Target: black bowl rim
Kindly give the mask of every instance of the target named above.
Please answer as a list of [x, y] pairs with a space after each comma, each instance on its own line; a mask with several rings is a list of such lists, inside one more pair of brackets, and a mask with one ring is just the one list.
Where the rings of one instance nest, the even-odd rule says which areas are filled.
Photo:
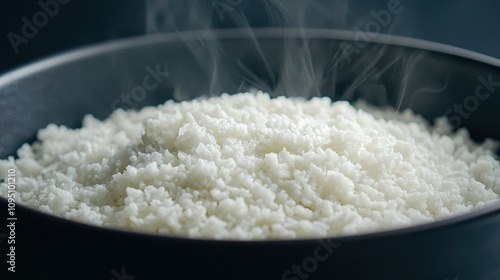
[[[191, 41], [203, 39], [234, 39], [254, 37], [258, 38], [323, 39], [348, 41], [355, 42], [356, 31], [333, 29], [276, 28], [259, 28], [255, 29], [242, 28], [238, 29], [202, 30], [182, 32], [162, 33], [132, 37], [78, 48], [47, 57], [10, 71], [0, 76], [0, 88], [20, 79], [27, 77], [32, 74], [81, 59], [113, 51], [165, 42], [186, 41]], [[258, 243], [308, 242], [327, 239], [337, 243], [369, 240], [385, 238], [397, 235], [414, 234], [425, 231], [437, 230], [462, 224], [477, 219], [493, 215], [500, 214], [500, 201], [469, 212], [431, 222], [395, 229], [342, 236], [284, 239], [244, 240], [235, 239], [195, 238], [177, 235], [165, 235], [146, 232], [115, 228], [103, 227], [71, 220], [22, 205], [15, 205], [29, 212], [59, 221], [68, 223], [80, 227], [84, 227], [96, 230], [119, 234], [124, 234], [159, 239], [172, 239], [180, 241], [243, 243], [253, 244]], [[500, 68], [500, 60], [489, 56], [468, 50], [444, 44], [417, 39], [386, 34], [372, 33], [367, 33], [371, 39], [370, 43], [398, 46], [434, 52], [468, 59]], [[0, 196], [0, 201], [6, 204], [8, 199]]]
[[[291, 38], [322, 39], [339, 40], [356, 42], [356, 38], [357, 32], [348, 30], [334, 29], [277, 28], [236, 28], [236, 29], [202, 30], [179, 32], [161, 33], [132, 37], [94, 44], [73, 49], [42, 58], [28, 64], [6, 72], [0, 75], [0, 88], [14, 80], [25, 77], [42, 70], [62, 64], [71, 62], [86, 57], [133, 47], [143, 46], [155, 43], [179, 41], [192, 41], [202, 39], [233, 39], [253, 37], [262, 38]], [[495, 66], [500, 68], [500, 59], [489, 56], [476, 52], [453, 46], [435, 42], [412, 38], [386, 34], [372, 33], [368, 32], [366, 33], [370, 38], [370, 43], [390, 45], [425, 50], [464, 58]]]

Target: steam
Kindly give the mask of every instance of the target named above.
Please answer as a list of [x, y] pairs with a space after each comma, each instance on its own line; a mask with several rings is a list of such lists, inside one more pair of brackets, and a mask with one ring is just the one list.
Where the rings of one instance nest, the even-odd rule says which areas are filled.
[[[420, 69], [419, 60], [424, 53], [410, 55], [402, 50], [387, 56], [388, 45], [370, 43], [381, 33], [392, 33], [398, 21], [398, 14], [405, 12], [401, 5], [397, 10], [394, 5], [395, 0], [388, 0], [387, 7], [381, 7], [377, 10], [367, 11], [366, 18], [360, 18], [349, 12], [360, 7], [349, 6], [348, 1], [300, 0], [267, 0], [258, 2], [245, 0], [179, 1], [147, 0], [147, 32], [151, 34], [177, 32], [181, 38], [189, 30], [203, 30], [204, 34], [211, 32], [216, 28], [241, 28], [239, 32], [247, 38], [251, 38], [248, 48], [258, 56], [249, 61], [243, 56], [235, 61], [230, 59], [228, 54], [235, 51], [224, 46], [219, 40], [208, 40], [202, 36], [197, 39], [199, 44], [186, 43], [185, 46], [203, 70], [199, 73], [193, 73], [183, 65], [174, 65], [179, 76], [172, 75], [175, 84], [174, 99], [181, 100], [192, 98], [200, 94], [216, 95], [230, 91], [246, 91], [252, 89], [264, 90], [272, 95], [301, 96], [307, 98], [324, 94], [339, 99], [351, 100], [361, 98], [380, 106], [394, 105], [398, 110], [412, 104], [416, 95], [439, 92], [445, 89], [447, 82], [442, 79], [433, 84], [420, 87], [422, 81], [413, 81], [413, 74]], [[355, 40], [345, 45], [333, 45], [329, 48], [325, 48], [324, 41], [308, 39], [309, 28], [330, 28], [352, 30], [356, 31]], [[263, 50], [265, 42], [256, 38], [255, 27], [293, 28], [290, 34], [284, 33], [284, 43], [278, 57], [271, 57]], [[398, 75], [401, 82], [398, 93], [390, 92], [384, 82], [388, 75]], [[202, 92], [195, 88], [192, 81], [204, 77], [208, 85]], [[185, 81], [188, 75], [192, 76], [191, 81]], [[279, 65], [278, 70], [270, 65]], [[323, 92], [326, 87], [331, 92]], [[397, 68], [401, 72], [393, 72]]]

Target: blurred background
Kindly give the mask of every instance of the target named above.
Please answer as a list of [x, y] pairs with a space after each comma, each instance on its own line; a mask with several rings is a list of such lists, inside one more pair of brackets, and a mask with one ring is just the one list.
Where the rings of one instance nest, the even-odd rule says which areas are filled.
[[497, 13], [500, 9], [500, 1], [486, 0], [480, 2], [461, 0], [424, 1], [414, 0], [361, 0], [341, 1], [329, 0], [214, 0], [194, 1], [172, 0], [110, 0], [106, 1], [86, 0], [26, 0], [22, 1], [4, 0], [0, 2], [0, 74], [25, 64], [63, 51], [110, 40], [141, 35], [147, 33], [213, 28], [232, 28], [242, 26], [262, 27], [273, 26], [355, 29], [364, 30], [365, 24], [379, 15], [384, 20], [382, 11], [395, 6], [400, 12], [393, 14], [388, 26], [382, 26], [380, 32], [428, 40], [453, 45], [500, 58], [500, 18]]

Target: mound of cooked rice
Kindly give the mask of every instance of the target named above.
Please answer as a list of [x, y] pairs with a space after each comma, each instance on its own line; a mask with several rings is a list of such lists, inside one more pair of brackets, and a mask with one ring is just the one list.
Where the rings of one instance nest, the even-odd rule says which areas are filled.
[[[500, 165], [494, 154], [498, 144], [490, 140], [480, 145], [473, 143], [464, 129], [452, 134], [449, 125], [441, 118], [434, 127], [408, 110], [402, 113], [361, 106], [357, 109], [346, 102], [332, 102], [327, 98], [271, 98], [265, 93], [244, 93], [178, 103], [171, 101], [157, 107], [149, 107], [137, 112], [118, 110], [103, 122], [89, 115], [85, 117], [82, 128], [74, 130], [52, 124], [39, 131], [37, 143], [23, 145], [18, 151], [19, 159], [10, 158], [0, 162], [0, 177], [6, 178], [8, 167], [17, 169], [16, 199], [22, 204], [66, 218], [103, 226], [194, 237], [241, 239], [267, 239], [317, 237], [354, 234], [397, 228], [430, 221], [469, 211], [500, 199]], [[0, 187], [0, 195], [7, 195], [7, 185], [4, 181]]]

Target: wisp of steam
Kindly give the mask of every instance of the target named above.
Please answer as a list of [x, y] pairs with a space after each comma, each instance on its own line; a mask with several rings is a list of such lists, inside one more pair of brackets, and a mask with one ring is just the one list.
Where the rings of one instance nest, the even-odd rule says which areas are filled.
[[[255, 52], [260, 54], [258, 59], [259, 71], [265, 71], [265, 76], [257, 73], [243, 61], [230, 62], [227, 57], [227, 51], [217, 39], [206, 40], [202, 35], [198, 39], [204, 50], [203, 54], [191, 44], [186, 45], [208, 74], [209, 84], [204, 95], [218, 95], [229, 90], [224, 86], [230, 83], [227, 73], [239, 73], [242, 82], [235, 87], [240, 91], [262, 90], [268, 92], [273, 96], [281, 95], [310, 98], [315, 96], [328, 95], [338, 99], [352, 100], [362, 98], [378, 106], [392, 105], [399, 110], [410, 106], [417, 95], [436, 94], [445, 89], [447, 84], [446, 77], [439, 77], [431, 84], [413, 78], [414, 71], [422, 71], [423, 65], [419, 65], [420, 58], [425, 53], [409, 54], [403, 51], [391, 53], [387, 62], [387, 44], [370, 44], [372, 39], [383, 33], [391, 33], [397, 24], [400, 16], [406, 11], [400, 6], [397, 14], [390, 14], [383, 5], [379, 10], [367, 11], [366, 16], [362, 17], [352, 11], [360, 7], [354, 7], [350, 1], [296, 0], [270, 0], [258, 1], [236, 0], [194, 1], [178, 1], [146, 0], [146, 26], [148, 34], [167, 33], [176, 32], [182, 39], [186, 31], [194, 32], [201, 31], [216, 34], [218, 28], [239, 28], [239, 33], [247, 39], [251, 38], [251, 46]], [[286, 38], [288, 34], [293, 34], [289, 39], [285, 39], [282, 51], [279, 55], [279, 70], [271, 69], [269, 60], [278, 58], [270, 58], [261, 51], [262, 44], [257, 35], [257, 30], [262, 27], [280, 28]], [[321, 41], [311, 39], [309, 35], [311, 28], [318, 29], [354, 30], [355, 35], [350, 42], [336, 42], [337, 46], [332, 46], [333, 55], [323, 48], [317, 46]], [[174, 99], [185, 100], [191, 96], [189, 83], [174, 80]], [[388, 75], [400, 75], [401, 85], [397, 92], [389, 94], [383, 77]], [[338, 84], [341, 78], [349, 75], [354, 77], [340, 86], [328, 87], [339, 92], [322, 92], [325, 84]], [[370, 23], [379, 21], [378, 29], [372, 27]], [[387, 7], [394, 4], [394, 0], [388, 0]], [[388, 73], [397, 69], [400, 73]]]

